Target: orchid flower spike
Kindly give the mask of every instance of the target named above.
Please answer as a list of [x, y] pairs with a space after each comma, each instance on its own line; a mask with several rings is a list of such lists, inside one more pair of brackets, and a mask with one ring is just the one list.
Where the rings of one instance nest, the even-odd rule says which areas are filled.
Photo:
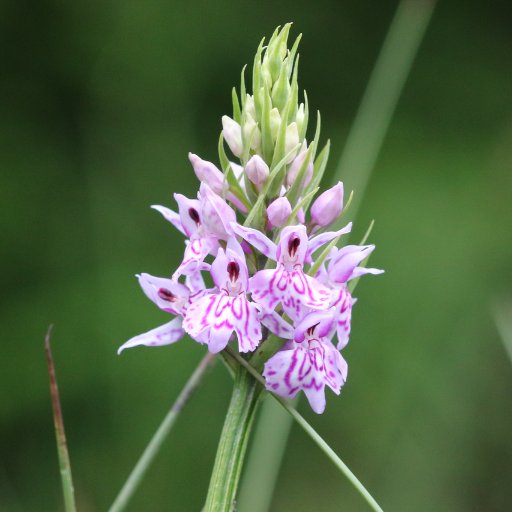
[[[197, 195], [190, 197], [175, 193], [176, 211], [160, 204], [153, 206], [178, 232], [185, 245], [183, 257], [170, 277], [157, 277], [144, 273], [138, 276], [140, 286], [147, 297], [160, 309], [173, 317], [165, 324], [133, 338], [121, 345], [119, 351], [140, 345], [155, 346], [173, 344], [186, 334], [213, 353], [222, 352], [231, 342], [239, 353], [254, 353], [255, 367], [262, 369], [268, 391], [290, 399], [303, 390], [314, 412], [321, 413], [325, 408], [325, 386], [339, 394], [347, 376], [347, 364], [339, 352], [348, 343], [351, 326], [351, 311], [355, 302], [346, 283], [365, 274], [380, 274], [382, 270], [364, 266], [374, 245], [343, 245], [343, 236], [352, 230], [351, 223], [336, 231], [325, 231], [342, 215], [344, 194], [342, 181], [323, 192], [318, 190], [327, 164], [328, 146], [319, 149], [320, 128], [316, 128], [314, 140], [307, 140], [309, 111], [306, 95], [301, 93], [297, 79], [297, 42], [288, 50], [288, 37], [291, 25], [287, 24], [275, 31], [267, 44], [259, 47], [253, 67], [252, 90], [243, 77], [239, 93], [233, 90], [233, 113], [222, 117], [218, 162], [210, 162], [191, 152], [188, 157], [199, 183]], [[206, 289], [205, 279], [215, 285]]]

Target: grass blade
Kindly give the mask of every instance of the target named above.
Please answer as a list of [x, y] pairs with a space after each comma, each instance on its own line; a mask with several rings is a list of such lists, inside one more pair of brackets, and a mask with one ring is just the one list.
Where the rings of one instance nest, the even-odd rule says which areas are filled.
[[153, 436], [116, 498], [108, 512], [121, 512], [126, 506], [140, 484], [149, 467], [152, 463], [182, 410], [190, 398], [201, 382], [207, 370], [215, 359], [215, 354], [207, 353], [192, 374], [169, 411]]
[[356, 194], [351, 218], [356, 216], [362, 198], [379, 153], [401, 93], [436, 4], [436, 0], [402, 0], [398, 7], [369, 80], [336, 170], [333, 180], [343, 179], [347, 190], [354, 190]]
[[56, 376], [51, 349], [50, 341], [52, 330], [51, 324], [45, 337], [45, 348], [48, 370], [54, 423], [56, 438], [61, 478], [66, 512], [76, 512], [76, 507], [70, 461], [64, 427], [62, 412]]

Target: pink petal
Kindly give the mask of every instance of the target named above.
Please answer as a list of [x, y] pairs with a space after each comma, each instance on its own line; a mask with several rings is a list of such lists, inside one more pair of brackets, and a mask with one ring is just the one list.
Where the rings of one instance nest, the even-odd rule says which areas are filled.
[[199, 201], [196, 199], [190, 199], [180, 194], [174, 194], [174, 198], [178, 204], [179, 210], [179, 214], [183, 228], [187, 236], [190, 237], [197, 232], [202, 222], [201, 215], [201, 207]]
[[290, 399], [296, 396], [301, 387], [301, 376], [305, 371], [310, 371], [310, 365], [308, 364], [306, 351], [300, 348], [288, 350], [283, 350], [278, 352], [265, 363], [264, 368], [263, 375], [266, 381], [266, 389], [273, 392], [278, 395]]
[[348, 281], [362, 276], [367, 274], [378, 275], [384, 273], [384, 270], [375, 268], [357, 267], [356, 267], [348, 279]]
[[160, 205], [152, 205], [151, 207], [162, 214], [165, 219], [172, 224], [182, 233], [187, 236], [181, 220], [179, 214], [168, 208]]
[[322, 246], [328, 243], [337, 237], [350, 232], [352, 228], [352, 223], [350, 222], [344, 227], [337, 231], [331, 232], [326, 232], [321, 234], [314, 237], [309, 240], [309, 246], [308, 255], [311, 255]]
[[192, 294], [196, 294], [196, 293], [204, 291], [206, 288], [202, 275], [200, 271], [196, 271], [186, 276], [185, 281], [186, 286], [187, 286]]
[[193, 337], [200, 337], [208, 344], [210, 352], [216, 353], [224, 349], [234, 331], [237, 335], [240, 352], [246, 352], [254, 350], [260, 342], [262, 336], [260, 323], [258, 319], [258, 311], [256, 305], [249, 302], [243, 294], [233, 297], [223, 294], [211, 294], [204, 297], [190, 306], [185, 317], [184, 328]]
[[[303, 225], [286, 226], [281, 232], [280, 238], [276, 254], [278, 261], [286, 265], [302, 265], [305, 260], [306, 254], [308, 250], [308, 240], [306, 227]], [[295, 239], [295, 244], [292, 244], [293, 255], [290, 252], [291, 244]]]
[[246, 241], [252, 245], [260, 252], [268, 258], [276, 260], [276, 245], [262, 233], [258, 230], [242, 226], [236, 223], [232, 223], [232, 230]]
[[260, 319], [261, 323], [277, 336], [284, 339], [292, 339], [293, 337], [294, 331], [293, 327], [280, 316], [277, 312], [273, 311], [260, 313]]
[[221, 239], [226, 239], [232, 233], [231, 222], [236, 222], [236, 214], [221, 197], [214, 193], [208, 185], [202, 182], [200, 189], [200, 197], [202, 221], [208, 232]]
[[190, 294], [190, 290], [184, 285], [170, 279], [156, 277], [146, 273], [143, 273], [138, 276], [139, 283], [147, 297], [161, 309], [167, 312], [177, 315], [182, 313], [183, 307], [188, 301]]
[[298, 342], [302, 342], [306, 337], [307, 331], [312, 328], [314, 328], [314, 336], [320, 338], [324, 338], [332, 336], [336, 315], [336, 308], [330, 308], [329, 310], [319, 311], [313, 311], [305, 315], [296, 325], [294, 333], [294, 339]]
[[172, 277], [173, 280], [177, 280], [181, 275], [188, 275], [193, 274], [202, 270], [206, 270], [210, 268], [209, 264], [204, 263], [204, 260], [208, 254], [214, 253], [218, 247], [218, 241], [214, 238], [195, 238], [187, 242], [183, 260], [182, 262], [174, 273]]
[[159, 346], [171, 344], [177, 341], [183, 337], [184, 333], [182, 326], [182, 317], [176, 317], [168, 323], [137, 336], [124, 343], [118, 350], [118, 355], [125, 349], [141, 345], [150, 346]]
[[303, 317], [306, 312], [307, 308], [320, 309], [328, 309], [331, 290], [313, 278], [307, 275], [298, 267], [292, 271], [286, 270], [283, 264], [274, 270], [263, 270], [256, 273], [250, 280], [249, 287], [254, 301], [260, 304], [267, 311], [272, 311], [280, 301], [285, 312], [291, 319], [296, 320]]
[[333, 298], [331, 302], [332, 307], [336, 308], [337, 326], [336, 328], [338, 340], [337, 349], [341, 350], [348, 344], [351, 327], [351, 313], [354, 302], [348, 290], [344, 286], [341, 289], [333, 291]]
[[202, 159], [198, 156], [190, 152], [188, 156], [195, 173], [200, 182], [205, 183], [217, 194], [221, 195], [228, 190], [228, 186], [223, 173], [212, 163]]

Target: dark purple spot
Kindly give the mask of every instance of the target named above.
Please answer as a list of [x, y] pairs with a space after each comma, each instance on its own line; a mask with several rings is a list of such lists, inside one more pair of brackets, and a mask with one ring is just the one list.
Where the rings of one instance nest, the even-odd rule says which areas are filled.
[[288, 246], [288, 250], [290, 257], [294, 257], [300, 244], [300, 239], [297, 235], [293, 235], [289, 237]]
[[170, 290], [164, 288], [160, 288], [157, 293], [160, 298], [165, 301], [171, 302], [175, 302], [177, 298]]
[[308, 328], [307, 331], [306, 330], [308, 336], [313, 336], [314, 332], [316, 328], [319, 324], [320, 323], [316, 323], [316, 324]]
[[238, 263], [234, 261], [232, 261], [228, 263], [227, 267], [227, 271], [229, 275], [230, 280], [233, 282], [237, 281], [239, 277], [240, 272], [240, 268]]
[[200, 224], [200, 218], [199, 214], [195, 208], [189, 208], [189, 210], [188, 212], [190, 217], [196, 224]]

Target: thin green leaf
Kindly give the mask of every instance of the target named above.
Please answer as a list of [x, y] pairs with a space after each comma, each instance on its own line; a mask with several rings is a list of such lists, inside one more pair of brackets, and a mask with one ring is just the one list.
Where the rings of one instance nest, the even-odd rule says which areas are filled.
[[[270, 393], [273, 398], [286, 410], [317, 445], [346, 477], [355, 488], [363, 497], [374, 511], [379, 512], [383, 512], [382, 509], [364, 486], [341, 459], [328, 444], [302, 416], [282, 398]], [[265, 381], [258, 371], [247, 361], [229, 347], [225, 351], [230, 355], [240, 364], [260, 383], [265, 387]]]
[[258, 93], [261, 87], [260, 83], [261, 75], [261, 58], [265, 37], [260, 42], [256, 52], [255, 58], [254, 58], [252, 83], [256, 115], [258, 122], [261, 118], [261, 113], [262, 107]]
[[365, 233], [363, 237], [359, 243], [359, 245], [364, 245], [368, 239], [373, 229], [375, 222], [374, 218], [370, 223], [370, 224]]
[[245, 75], [245, 71], [248, 65], [244, 65], [241, 72], [240, 96], [240, 97], [242, 109], [244, 108], [246, 101], [246, 94]]
[[339, 242], [340, 236], [338, 236], [327, 245], [320, 255], [315, 261], [313, 265], [309, 268], [308, 274], [311, 276], [315, 276], [315, 275], [327, 257], [334, 246]]
[[302, 37], [302, 34], [299, 34], [295, 40], [293, 45], [290, 51], [289, 51], [288, 72], [288, 78], [290, 78], [292, 74], [292, 72], [294, 68], [293, 64], [294, 64], [295, 57], [297, 53], [298, 47]]
[[290, 225], [293, 222], [299, 211], [317, 192], [318, 192], [319, 188], [318, 186], [317, 188], [311, 191], [299, 200], [295, 207], [293, 209], [286, 224], [286, 225]]
[[[319, 186], [321, 180], [325, 170], [326, 165], [328, 160], [330, 149], [330, 141], [328, 140], [326, 144], [316, 159], [314, 164], [314, 168], [313, 177], [310, 184], [308, 185], [307, 190], [308, 191]], [[309, 207], [309, 203], [305, 205], [306, 210]]]
[[50, 342], [52, 327], [50, 324], [45, 339], [45, 350], [47, 362], [50, 385], [50, 390], [56, 439], [62, 487], [66, 512], [76, 512], [76, 506], [74, 494], [74, 489], [70, 462], [60, 400]]
[[[289, 200], [291, 205], [294, 205], [300, 196], [303, 195], [305, 187], [304, 186], [304, 182], [306, 174], [306, 171], [310, 163], [315, 150], [315, 146], [313, 142], [308, 148], [303, 162], [295, 179], [287, 193], [287, 197]], [[307, 193], [309, 198], [311, 188]], [[312, 190], [318, 190], [318, 187], [316, 187]]]
[[309, 110], [308, 99], [306, 91], [304, 89], [303, 93], [304, 97], [304, 119], [303, 124], [299, 133], [299, 140], [303, 140], [305, 137], [306, 139], [308, 120], [309, 122]]
[[231, 167], [231, 165], [224, 148], [224, 139], [221, 131], [219, 139], [218, 146], [219, 160], [222, 169], [224, 173], [225, 179], [229, 186], [230, 191], [242, 202], [247, 209], [251, 209], [251, 204], [248, 199], [244, 191], [236, 177]]
[[225, 151], [224, 144], [224, 139], [222, 131], [219, 136], [218, 147], [219, 161], [222, 169], [225, 174], [230, 165], [230, 163]]
[[511, 362], [512, 362], [512, 299], [503, 298], [499, 301], [496, 301], [492, 309], [493, 314], [497, 329], [500, 335], [502, 342]]
[[262, 109], [260, 127], [261, 127], [262, 147], [263, 158], [266, 162], [270, 162], [272, 157], [274, 144], [272, 138], [270, 120], [270, 112], [272, 107], [270, 95], [266, 86], [263, 89]]
[[284, 155], [286, 144], [286, 132], [288, 124], [288, 119], [289, 105], [288, 102], [281, 115], [281, 124], [279, 128], [276, 141], [273, 155], [272, 160], [271, 168], [278, 164], [277, 163], [281, 161]]
[[[364, 245], [369, 237], [372, 231], [375, 222], [376, 221], [372, 220], [363, 237], [359, 243], [359, 245]], [[351, 280], [348, 285], [348, 291], [352, 294], [359, 283], [360, 277]], [[366, 267], [369, 260], [371, 256], [371, 254], [358, 265], [361, 267]]]
[[235, 87], [233, 87], [232, 92], [233, 115], [233, 119], [238, 123], [240, 124], [241, 116], [241, 112], [240, 105]]

